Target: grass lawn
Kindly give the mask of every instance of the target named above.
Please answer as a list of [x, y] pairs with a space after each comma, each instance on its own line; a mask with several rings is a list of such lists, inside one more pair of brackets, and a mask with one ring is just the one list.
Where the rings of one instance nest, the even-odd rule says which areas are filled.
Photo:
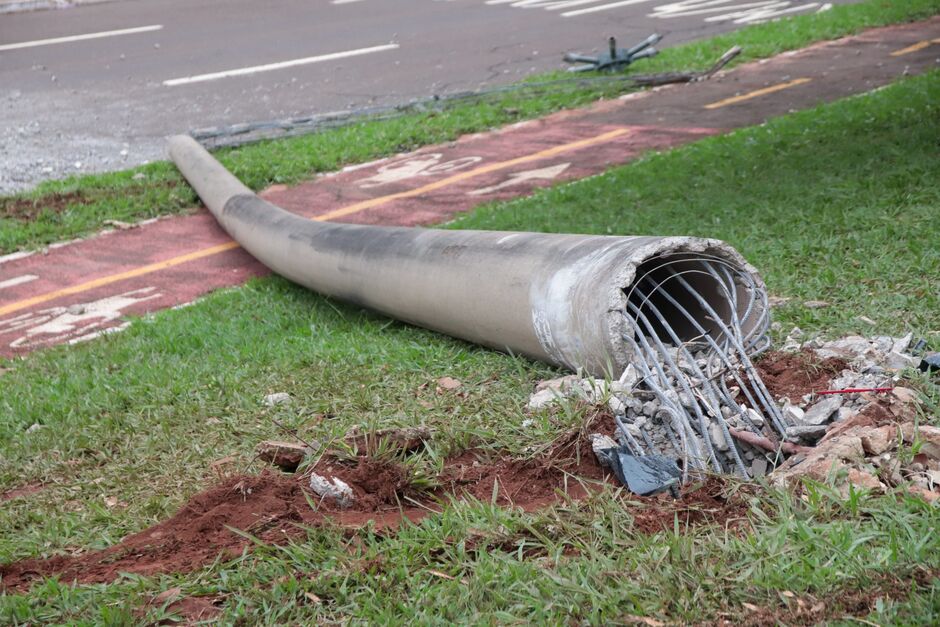
[[[73, 586], [47, 581], [26, 594], [0, 595], [0, 620], [5, 623], [130, 623], [161, 620], [164, 609], [148, 602], [162, 591], [178, 587], [183, 596], [213, 595], [222, 599], [225, 622], [259, 623], [362, 622], [632, 622], [639, 616], [674, 622], [793, 623], [861, 615], [875, 624], [934, 624], [940, 621], [940, 509], [903, 495], [841, 497], [822, 486], [811, 486], [805, 499], [777, 491], [744, 492], [740, 525], [703, 525], [647, 534], [633, 524], [643, 507], [609, 487], [592, 498], [526, 514], [481, 501], [456, 504], [394, 534], [315, 527], [285, 546], [263, 545], [233, 561], [221, 561], [191, 574], [123, 577], [110, 584]], [[582, 424], [585, 408], [528, 416], [523, 406], [535, 380], [556, 375], [550, 368], [462, 343], [316, 296], [276, 277], [213, 294], [190, 307], [138, 320], [126, 331], [88, 344], [49, 350], [1, 365], [0, 390], [0, 492], [42, 481], [44, 490], [3, 502], [0, 512], [0, 562], [105, 547], [172, 514], [187, 497], [216, 481], [211, 462], [232, 455], [239, 469], [248, 467], [257, 441], [284, 437], [273, 421], [295, 428], [304, 439], [331, 440], [349, 429], [421, 424], [436, 428], [435, 440], [413, 463], [432, 469], [442, 457], [471, 446], [522, 453]], [[775, 314], [785, 329], [796, 324], [813, 333], [873, 332], [857, 315], [874, 318], [878, 332], [914, 331], [939, 343], [937, 279], [940, 273], [940, 154], [940, 71], [871, 93], [659, 154], [600, 176], [473, 212], [451, 226], [629, 234], [696, 234], [726, 239], [762, 270], [772, 293], [795, 297]], [[435, 381], [444, 375], [462, 380], [461, 394], [435, 392]], [[282, 390], [293, 395], [295, 403], [267, 409], [261, 397]], [[933, 409], [924, 419], [938, 422], [938, 394], [920, 380]], [[797, 304], [804, 298], [828, 300], [831, 308], [807, 310]]]
[[[580, 106], [603, 97], [615, 96], [630, 90], [626, 83], [603, 83], [595, 85], [577, 85], [504, 95], [455, 105], [441, 112], [407, 114], [396, 120], [365, 122], [308, 136], [264, 142], [219, 152], [220, 160], [250, 187], [257, 190], [274, 183], [292, 183], [320, 172], [336, 170], [346, 164], [359, 163], [521, 120], [533, 118], [560, 109]], [[27, 194], [0, 198], [0, 254], [31, 248], [92, 233], [105, 227], [105, 220], [137, 221], [157, 216], [188, 211], [198, 201], [170, 162], [160, 162], [125, 171], [46, 182]], [[763, 58], [822, 40], [849, 35], [869, 27], [918, 20], [940, 13], [940, 0], [865, 0], [857, 3], [836, 6], [824, 13], [798, 16], [746, 28], [729, 34], [665, 49], [660, 56], [640, 64], [633, 70], [641, 73], [707, 67], [734, 43], [743, 46], [744, 52], [734, 63]], [[569, 76], [558, 72], [531, 77], [530, 82]], [[143, 180], [132, 178], [143, 173]]]

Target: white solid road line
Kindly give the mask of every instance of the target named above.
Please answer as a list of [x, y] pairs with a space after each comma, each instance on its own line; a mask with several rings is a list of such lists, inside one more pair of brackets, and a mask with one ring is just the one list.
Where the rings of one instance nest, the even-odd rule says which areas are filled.
[[38, 277], [34, 275], [23, 275], [8, 280], [0, 281], [0, 290], [12, 287], [38, 279]]
[[65, 43], [117, 36], [148, 32], [159, 30], [163, 28], [163, 25], [149, 25], [146, 26], [78, 35], [7, 44], [0, 45], [0, 51], [12, 50], [40, 46]]
[[327, 54], [280, 62], [263, 65], [242, 68], [163, 81], [164, 86], [174, 86], [213, 80], [235, 76], [239, 76], [309, 64], [397, 49], [399, 48], [399, 44], [388, 44], [372, 47]]

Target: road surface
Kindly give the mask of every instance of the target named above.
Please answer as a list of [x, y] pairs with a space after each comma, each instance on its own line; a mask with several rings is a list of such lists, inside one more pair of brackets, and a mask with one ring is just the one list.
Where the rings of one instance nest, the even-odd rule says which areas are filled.
[[805, 0], [383, 0], [126, 0], [61, 9], [0, 14], [0, 194], [31, 187], [41, 180], [97, 171], [118, 170], [163, 157], [163, 136], [191, 129], [307, 115], [366, 105], [401, 103], [419, 97], [512, 82], [530, 73], [562, 67], [561, 56], [566, 51], [595, 52], [610, 34], [629, 44], [657, 31], [667, 36], [662, 45], [673, 45], [773, 17], [824, 10], [829, 3]]

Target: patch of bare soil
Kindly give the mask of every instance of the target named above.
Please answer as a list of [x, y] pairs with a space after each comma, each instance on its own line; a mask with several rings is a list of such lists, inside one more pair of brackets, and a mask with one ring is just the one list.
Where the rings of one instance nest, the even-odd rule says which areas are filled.
[[[327, 456], [312, 469], [320, 475], [338, 478], [350, 486], [356, 499], [345, 509], [331, 499], [322, 499], [309, 490], [307, 476], [266, 473], [256, 476], [237, 476], [191, 498], [172, 518], [128, 537], [108, 549], [75, 556], [58, 556], [47, 559], [28, 559], [0, 566], [0, 589], [25, 590], [36, 580], [57, 574], [63, 582], [95, 583], [110, 582], [123, 572], [147, 575], [194, 570], [221, 557], [228, 560], [251, 548], [251, 541], [231, 529], [239, 529], [262, 541], [276, 545], [302, 533], [301, 526], [335, 525], [353, 529], [372, 524], [377, 529], [395, 530], [403, 519], [418, 521], [446, 500], [472, 497], [489, 502], [496, 493], [496, 503], [532, 511], [566, 499], [584, 499], [599, 483], [614, 481], [598, 463], [584, 432], [613, 425], [611, 417], [601, 414], [588, 421], [586, 429], [561, 436], [543, 454], [524, 460], [487, 454], [479, 450], [467, 451], [447, 461], [433, 491], [421, 493], [411, 488], [406, 470], [396, 463], [363, 456], [350, 460]], [[665, 496], [639, 500], [649, 507], [637, 508], [637, 526], [642, 532], [671, 528], [676, 513], [691, 525], [709, 522], [723, 523], [743, 515], [738, 503], [725, 496], [717, 478], [676, 502]]]
[[9, 218], [24, 221], [35, 220], [40, 214], [48, 212], [55, 213], [61, 213], [69, 206], [86, 202], [86, 197], [84, 193], [79, 191], [64, 193], [52, 193], [36, 199], [21, 198], [13, 197], [0, 200], [0, 218]]
[[0, 494], [0, 502], [8, 501], [9, 500], [20, 497], [27, 496], [40, 492], [45, 487], [40, 483], [33, 483], [10, 489]]
[[821, 359], [810, 350], [805, 349], [799, 352], [770, 352], [754, 364], [764, 383], [774, 399], [786, 396], [796, 403], [805, 395], [814, 392], [828, 389], [831, 380], [839, 375], [849, 365], [844, 360], [837, 358]]
[[749, 507], [748, 498], [754, 494], [753, 486], [736, 485], [719, 476], [713, 476], [701, 483], [689, 485], [684, 488], [680, 499], [674, 499], [667, 494], [639, 499], [643, 506], [635, 510], [634, 526], [640, 531], [651, 534], [663, 531], [672, 531], [677, 519], [681, 529], [692, 528], [704, 525], [716, 525], [731, 529], [740, 529], [749, 526], [747, 515]]
[[935, 571], [917, 570], [909, 578], [900, 578], [890, 575], [884, 575], [864, 584], [863, 589], [855, 587], [838, 590], [821, 597], [805, 594], [799, 596], [790, 592], [781, 592], [782, 604], [777, 607], [763, 607], [747, 604], [734, 616], [720, 620], [717, 624], [755, 627], [767, 625], [817, 625], [840, 619], [863, 618], [875, 611], [879, 602], [907, 600], [914, 592], [928, 590], [940, 574]]

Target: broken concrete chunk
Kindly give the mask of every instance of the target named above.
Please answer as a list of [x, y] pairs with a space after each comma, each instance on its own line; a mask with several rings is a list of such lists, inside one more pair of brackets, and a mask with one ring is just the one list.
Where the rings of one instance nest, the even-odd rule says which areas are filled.
[[835, 412], [843, 405], [843, 398], [839, 395], [831, 395], [810, 407], [806, 412], [801, 422], [804, 425], [819, 425], [827, 423]]
[[768, 468], [768, 463], [766, 459], [762, 457], [756, 457], [751, 464], [750, 469], [752, 477], [756, 478], [766, 476]]
[[635, 368], [632, 364], [627, 366], [617, 382], [623, 391], [630, 391], [640, 378]]
[[884, 356], [883, 362], [886, 368], [893, 370], [902, 370], [906, 368], [913, 368], [917, 366], [920, 360], [912, 356], [892, 351]]
[[289, 442], [277, 441], [270, 440], [259, 443], [256, 448], [256, 453], [259, 459], [277, 466], [282, 470], [286, 472], [295, 472], [306, 456], [311, 453], [315, 452], [313, 449], [303, 444], [297, 444]]
[[812, 444], [820, 440], [826, 433], [828, 426], [824, 424], [820, 425], [813, 425], [795, 426], [787, 427], [785, 434], [788, 440], [799, 442], [806, 444]]
[[887, 426], [875, 428], [864, 430], [861, 438], [862, 444], [866, 454], [873, 456], [879, 456], [886, 452], [894, 449], [897, 445], [897, 431], [893, 427]]
[[802, 424], [804, 419], [805, 413], [803, 409], [794, 405], [788, 404], [783, 407], [783, 414], [786, 421], [797, 424]]
[[759, 428], [763, 427], [765, 422], [764, 417], [758, 412], [752, 408], [747, 408], [747, 415], [752, 424], [756, 427]]
[[538, 410], [553, 404], [561, 395], [558, 391], [550, 389], [542, 389], [530, 395], [527, 405], [528, 410]]
[[613, 438], [599, 433], [594, 433], [589, 435], [589, 439], [591, 443], [592, 450], [601, 466], [606, 467], [610, 467], [611, 463], [610, 457], [605, 451], [612, 449], [616, 449], [619, 445]]
[[309, 483], [311, 490], [322, 498], [326, 498], [333, 499], [340, 508], [348, 508], [355, 500], [354, 494], [350, 486], [340, 479], [336, 477], [330, 479], [315, 473], [311, 473]]
[[292, 399], [291, 396], [285, 392], [278, 392], [264, 396], [263, 403], [268, 407], [273, 407], [279, 405], [291, 403]]
[[714, 445], [715, 449], [721, 452], [729, 451], [729, 443], [726, 441], [723, 430], [719, 424], [715, 422], [711, 422], [708, 427], [709, 436]]

